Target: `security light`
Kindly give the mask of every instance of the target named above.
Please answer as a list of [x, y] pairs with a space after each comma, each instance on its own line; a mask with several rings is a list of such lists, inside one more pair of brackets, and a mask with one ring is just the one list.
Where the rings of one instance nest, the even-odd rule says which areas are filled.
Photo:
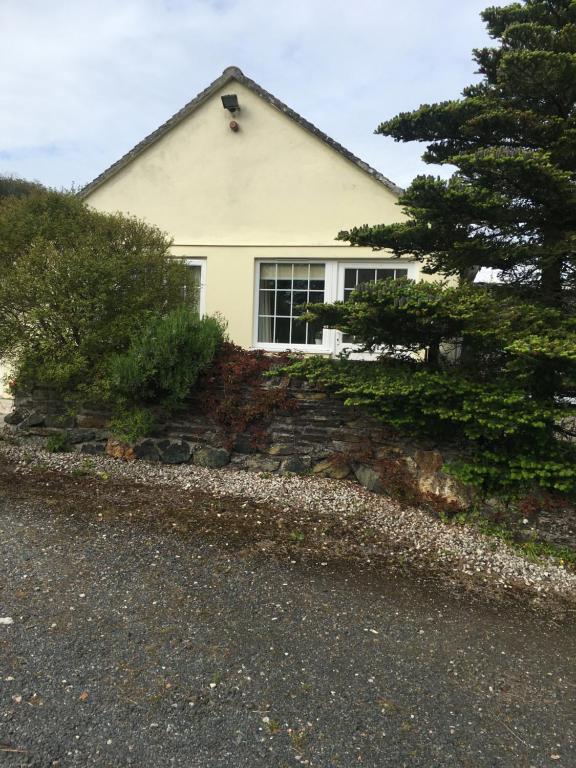
[[232, 113], [240, 109], [238, 102], [238, 97], [234, 94], [231, 95], [224, 95], [220, 98], [222, 98], [223, 107]]

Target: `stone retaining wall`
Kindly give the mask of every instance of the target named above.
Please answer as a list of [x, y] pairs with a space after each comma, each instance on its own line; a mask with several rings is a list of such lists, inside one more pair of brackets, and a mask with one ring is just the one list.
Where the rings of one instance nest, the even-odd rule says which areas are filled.
[[462, 505], [469, 503], [472, 493], [441, 471], [446, 458], [436, 445], [410, 444], [363, 409], [345, 406], [342, 401], [304, 383], [292, 380], [288, 384], [266, 383], [262, 387], [286, 386], [293, 407], [286, 411], [273, 411], [259, 428], [256, 441], [252, 431], [230, 436], [206, 409], [203, 401], [192, 399], [178, 416], [158, 425], [150, 436], [130, 446], [115, 440], [108, 430], [108, 414], [86, 409], [74, 415], [70, 414], [63, 403], [49, 391], [40, 390], [16, 398], [14, 410], [4, 419], [8, 429], [14, 433], [44, 441], [56, 433], [65, 433], [72, 449], [86, 455], [108, 454], [117, 458], [175, 464], [191, 462], [205, 467], [225, 467], [270, 473], [312, 474], [322, 477], [355, 480], [373, 492], [384, 493], [411, 490], [435, 496]]

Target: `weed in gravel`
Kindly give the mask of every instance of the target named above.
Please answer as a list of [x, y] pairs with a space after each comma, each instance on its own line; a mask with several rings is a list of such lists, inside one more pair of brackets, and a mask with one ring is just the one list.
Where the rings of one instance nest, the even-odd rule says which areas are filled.
[[65, 452], [69, 452], [71, 448], [69, 437], [65, 432], [58, 432], [48, 436], [46, 443], [46, 450], [51, 453]]
[[94, 462], [89, 459], [84, 459], [81, 463], [79, 467], [76, 467], [70, 470], [70, 474], [73, 476], [78, 477], [91, 475], [95, 467]]
[[306, 729], [302, 728], [297, 730], [289, 729], [291, 746], [297, 752], [301, 753], [305, 746], [307, 736]]
[[273, 734], [278, 733], [281, 729], [281, 724], [277, 720], [265, 718], [265, 724], [268, 731]]

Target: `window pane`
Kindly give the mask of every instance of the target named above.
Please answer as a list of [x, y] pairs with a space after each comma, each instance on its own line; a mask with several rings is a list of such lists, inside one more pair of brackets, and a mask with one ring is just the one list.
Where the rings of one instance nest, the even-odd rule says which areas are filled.
[[310, 344], [321, 345], [323, 338], [323, 328], [321, 323], [316, 322], [314, 323], [308, 323], [308, 343]]
[[260, 274], [261, 278], [271, 279], [275, 279], [276, 275], [276, 264], [263, 263], [260, 267]]
[[290, 318], [276, 318], [276, 324], [274, 341], [277, 343], [290, 343], [290, 326], [291, 322]]
[[294, 264], [294, 279], [305, 280], [307, 281], [309, 276], [309, 264]]
[[274, 318], [270, 317], [260, 317], [258, 323], [258, 341], [265, 343], [271, 343], [273, 340], [273, 336]]
[[260, 288], [274, 288], [276, 281], [276, 264], [262, 264], [260, 267]]
[[198, 265], [192, 265], [186, 264], [185, 279], [185, 283], [183, 287], [183, 296], [185, 304], [199, 313], [200, 301], [201, 277], [201, 267]]
[[357, 270], [353, 268], [346, 268], [345, 271], [345, 288], [352, 289], [356, 287], [357, 283]]
[[314, 292], [316, 291], [310, 291], [309, 298], [309, 303], [323, 303], [324, 301], [324, 291], [319, 292], [321, 291]]
[[278, 279], [287, 279], [292, 280], [292, 272], [293, 264], [277, 264], [278, 272]]
[[395, 275], [395, 269], [377, 269], [377, 280], [394, 279]]
[[277, 316], [287, 316], [291, 315], [291, 295], [292, 295], [290, 291], [277, 291], [276, 312]]
[[308, 295], [306, 291], [302, 292], [294, 292], [293, 297], [293, 303], [292, 314], [296, 316], [302, 314], [303, 310], [302, 308], [297, 308], [301, 305], [307, 304], [308, 300]]
[[260, 290], [259, 313], [261, 315], [275, 315], [275, 292], [267, 290]]
[[376, 270], [372, 269], [358, 269], [358, 285], [362, 285], [376, 281], [375, 280], [375, 276]]
[[345, 289], [344, 292], [344, 301], [348, 301], [350, 298], [353, 291], [353, 289]]
[[324, 280], [325, 276], [325, 264], [310, 264], [310, 279], [319, 279]]
[[396, 272], [396, 276], [397, 280], [399, 278], [407, 277], [408, 273], [408, 270], [406, 269], [397, 269]]
[[292, 344], [306, 344], [306, 323], [298, 319], [294, 319], [292, 325]]

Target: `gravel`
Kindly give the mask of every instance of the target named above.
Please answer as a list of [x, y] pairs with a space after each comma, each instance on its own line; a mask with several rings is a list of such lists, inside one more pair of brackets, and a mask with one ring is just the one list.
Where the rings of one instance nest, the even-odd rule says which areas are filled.
[[[128, 483], [52, 474], [39, 468], [19, 477], [0, 463], [0, 615], [14, 620], [0, 629], [0, 765], [4, 768], [158, 768], [290, 768], [301, 765], [317, 768], [537, 768], [576, 766], [574, 687], [575, 626], [560, 624], [508, 602], [492, 606], [428, 586], [426, 579], [387, 570], [363, 572], [356, 563], [320, 563], [233, 547], [227, 538], [211, 539], [194, 528], [172, 527], [169, 490], [158, 486], [131, 487]], [[187, 514], [201, 515], [206, 506], [233, 515], [236, 507], [258, 514], [248, 501], [215, 501], [197, 492]]]
[[87, 458], [73, 453], [53, 454], [29, 446], [23, 447], [0, 442], [0, 456], [14, 465], [18, 474], [27, 475], [42, 467], [69, 475], [89, 466], [91, 473], [104, 473], [107, 478], [158, 487], [169, 487], [184, 494], [199, 491], [221, 498], [239, 498], [272, 508], [281, 513], [298, 513], [303, 521], [338, 519], [347, 530], [370, 531], [371, 543], [364, 553], [365, 561], [384, 554], [389, 562], [440, 573], [446, 580], [462, 584], [487, 596], [497, 596], [505, 593], [525, 596], [534, 604], [558, 601], [572, 605], [576, 604], [576, 574], [548, 559], [530, 562], [497, 538], [486, 536], [470, 527], [448, 525], [421, 510], [404, 506], [388, 498], [372, 494], [351, 482], [296, 476], [290, 477], [240, 471], [229, 468], [213, 470], [191, 465], [167, 466], [137, 462], [129, 463], [98, 456]]

